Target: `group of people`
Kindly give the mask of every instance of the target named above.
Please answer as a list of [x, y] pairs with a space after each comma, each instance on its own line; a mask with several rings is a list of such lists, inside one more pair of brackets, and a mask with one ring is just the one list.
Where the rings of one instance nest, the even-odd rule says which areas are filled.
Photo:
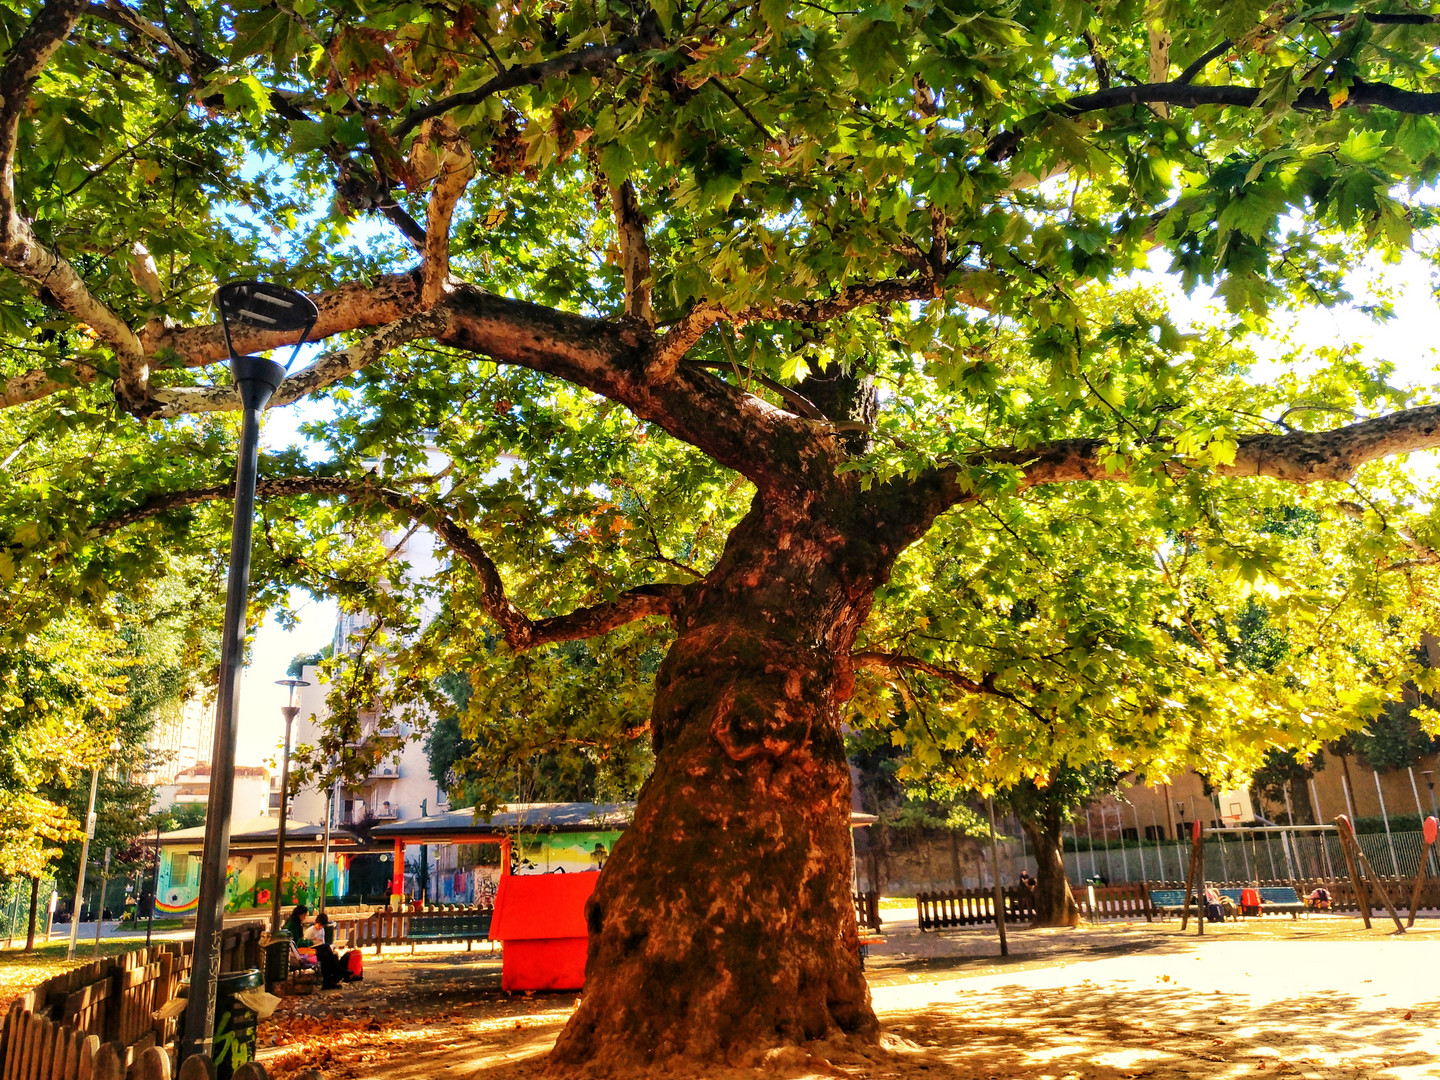
[[[307, 927], [305, 920], [309, 913], [307, 905], [299, 904], [292, 910], [283, 927], [290, 936], [291, 948], [290, 964], [303, 970], [319, 967], [322, 989], [334, 989], [343, 982], [358, 981], [363, 977], [358, 950], [349, 950], [343, 957], [337, 953], [337, 948], [344, 945], [343, 930], [337, 935], [337, 929], [324, 911], [319, 912]], [[298, 948], [302, 941], [314, 948], [315, 960], [311, 961]]]

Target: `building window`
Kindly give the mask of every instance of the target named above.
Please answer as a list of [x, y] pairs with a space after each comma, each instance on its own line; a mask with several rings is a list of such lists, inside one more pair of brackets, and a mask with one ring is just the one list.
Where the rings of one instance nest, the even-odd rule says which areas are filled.
[[171, 852], [170, 857], [170, 863], [169, 878], [171, 887], [183, 887], [189, 884], [190, 868], [189, 870], [190, 857], [188, 853], [182, 852]]

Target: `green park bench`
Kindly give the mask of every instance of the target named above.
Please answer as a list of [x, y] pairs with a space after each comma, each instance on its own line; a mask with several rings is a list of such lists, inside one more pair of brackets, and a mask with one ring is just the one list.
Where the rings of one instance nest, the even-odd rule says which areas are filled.
[[493, 909], [461, 909], [413, 912], [409, 914], [406, 940], [411, 943], [465, 941], [469, 950], [475, 940], [488, 940], [493, 916]]
[[1287, 912], [1292, 915], [1292, 920], [1298, 918], [1298, 914], [1308, 910], [1304, 901], [1297, 889], [1288, 887], [1262, 887], [1258, 889], [1262, 903], [1261, 911]]
[[[1154, 912], [1161, 915], [1182, 913], [1185, 905], [1185, 889], [1152, 889], [1149, 894], [1151, 907]], [[1191, 906], [1193, 910], [1196, 906], [1196, 902], [1192, 897]]]

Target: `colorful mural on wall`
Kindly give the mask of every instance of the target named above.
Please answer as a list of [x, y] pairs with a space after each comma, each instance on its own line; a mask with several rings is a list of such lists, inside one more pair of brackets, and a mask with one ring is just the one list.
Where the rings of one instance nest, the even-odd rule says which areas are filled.
[[[530, 875], [597, 871], [602, 867], [620, 833], [615, 830], [588, 833], [522, 834], [512, 840], [512, 873]], [[493, 904], [501, 874], [500, 866], [474, 865], [471, 859], [461, 856], [459, 867], [439, 875], [437, 897], [440, 902], [484, 906]], [[473, 851], [479, 845], [468, 845]]]
[[[194, 914], [198, 907], [200, 852], [171, 847], [162, 854], [156, 904], [157, 913], [172, 916]], [[258, 876], [262, 865], [268, 870], [274, 866], [273, 858], [232, 855], [228, 861], [226, 911], [233, 912], [253, 908], [264, 908], [272, 903], [275, 880], [273, 874]], [[280, 883], [282, 904], [313, 903], [319, 896], [322, 855], [318, 853], [299, 853], [287, 859]], [[333, 853], [329, 870], [330, 896], [342, 895], [347, 889], [347, 856]]]
[[619, 836], [619, 830], [587, 833], [558, 833], [523, 836], [513, 845], [514, 873], [521, 874], [569, 873], [596, 871], [602, 868]]

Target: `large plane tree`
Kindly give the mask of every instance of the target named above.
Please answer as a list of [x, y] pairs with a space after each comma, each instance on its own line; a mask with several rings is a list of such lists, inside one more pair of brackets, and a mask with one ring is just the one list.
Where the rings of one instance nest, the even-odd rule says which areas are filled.
[[[1427, 507], [1381, 459], [1440, 446], [1440, 411], [1341, 352], [1260, 386], [1228, 332], [1181, 325], [1123, 278], [1154, 255], [1189, 288], [1213, 288], [1241, 328], [1278, 305], [1347, 303], [1345, 275], [1365, 251], [1398, 252], [1430, 221], [1426, 188], [1436, 171], [1435, 17], [1400, 5], [973, 3], [459, 2], [56, 0], [40, 4], [0, 6], [0, 391], [6, 440], [1, 578], [61, 610], [162, 572], [172, 549], [221, 547], [237, 403], [208, 301], [220, 280], [274, 278], [314, 294], [322, 348], [289, 374], [273, 405], [310, 407], [309, 447], [266, 456], [255, 560], [262, 603], [297, 582], [367, 608], [401, 678], [468, 669], [478, 701], [523, 733], [519, 693], [548, 694], [553, 735], [596, 747], [649, 737], [655, 764], [591, 902], [587, 991], [555, 1050], [556, 1061], [617, 1068], [651, 1059], [749, 1059], [776, 1045], [841, 1031], [863, 1041], [878, 1031], [856, 954], [842, 722], [889, 724], [919, 765], [1005, 784], [1095, 759], [1180, 761], [1182, 747], [1303, 740], [1363, 708], [1430, 613]], [[1247, 589], [1293, 634], [1295, 678], [1257, 685], [1216, 646]], [[537, 658], [592, 637], [599, 662], [554, 667], [634, 677], [567, 721]], [[448, 563], [419, 589], [404, 575], [395, 536], [424, 527], [447, 547]], [[251, 352], [286, 343], [258, 330], [235, 341]]]

